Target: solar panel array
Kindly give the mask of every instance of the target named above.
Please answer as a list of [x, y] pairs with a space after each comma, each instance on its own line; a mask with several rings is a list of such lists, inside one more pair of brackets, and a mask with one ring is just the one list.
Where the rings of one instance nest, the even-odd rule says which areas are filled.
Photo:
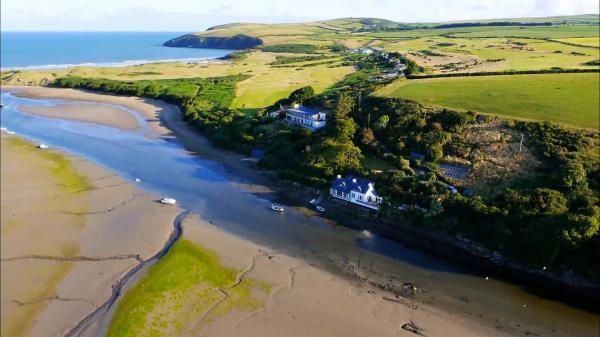
[[462, 180], [466, 178], [470, 173], [470, 169], [467, 167], [461, 166], [457, 166], [445, 164], [440, 164], [439, 166], [440, 168], [443, 172], [444, 176], [458, 180]]

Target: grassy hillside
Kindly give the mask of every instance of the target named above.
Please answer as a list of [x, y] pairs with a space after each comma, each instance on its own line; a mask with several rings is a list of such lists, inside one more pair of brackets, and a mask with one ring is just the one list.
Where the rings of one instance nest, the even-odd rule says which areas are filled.
[[397, 81], [378, 91], [377, 95], [414, 99], [426, 105], [445, 107], [457, 110], [466, 110], [533, 120], [546, 120], [557, 123], [586, 128], [598, 128], [600, 107], [599, 98], [599, 76], [595, 73], [588, 74], [552, 74], [442, 78]]

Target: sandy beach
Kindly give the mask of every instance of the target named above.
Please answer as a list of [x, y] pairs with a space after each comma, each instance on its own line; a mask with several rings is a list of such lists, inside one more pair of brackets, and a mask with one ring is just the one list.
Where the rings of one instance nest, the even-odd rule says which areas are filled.
[[[111, 286], [127, 271], [159, 250], [173, 229], [173, 219], [181, 210], [176, 207], [165, 206], [156, 202], [157, 197], [144, 193], [134, 184], [81, 158], [63, 155], [87, 185], [80, 183], [85, 188], [69, 189], [62, 184], [45, 152], [12, 136], [2, 135], [2, 336], [61, 336], [111, 295]], [[197, 215], [193, 215], [184, 220], [183, 237], [218, 255], [223, 264], [238, 271], [240, 283], [265, 284], [264, 292], [254, 294], [260, 303], [251, 308], [227, 308], [219, 302], [215, 305], [224, 307], [209, 320], [199, 315], [187, 319], [177, 335], [171, 331], [164, 335], [209, 336], [416, 336], [504, 336], [508, 334], [483, 325], [477, 321], [377, 289], [369, 285], [337, 276], [307, 263], [226, 233]], [[167, 104], [137, 98], [100, 95], [67, 89], [39, 88], [11, 88], [28, 97], [56, 98], [114, 104], [141, 111], [157, 135], [173, 136], [158, 117], [163, 109], [177, 109]], [[50, 114], [54, 117], [76, 119], [126, 129], [132, 127], [121, 121], [128, 112], [119, 108], [94, 119], [86, 115], [103, 113], [83, 108], [79, 112], [49, 108], [42, 112], [38, 108], [26, 112]], [[238, 158], [224, 159], [239, 163]]]

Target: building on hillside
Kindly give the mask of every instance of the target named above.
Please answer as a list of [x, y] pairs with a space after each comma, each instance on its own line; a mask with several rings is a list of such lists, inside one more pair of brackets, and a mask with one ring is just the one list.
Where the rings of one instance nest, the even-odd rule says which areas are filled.
[[314, 131], [325, 126], [326, 124], [326, 114], [318, 109], [305, 107], [297, 104], [292, 107], [282, 107], [282, 110], [285, 111], [287, 121], [292, 124], [296, 124], [304, 127]]
[[349, 176], [342, 178], [339, 174], [333, 182], [330, 189], [330, 193], [333, 197], [351, 202], [358, 205], [372, 209], [377, 210], [382, 202], [382, 197], [378, 196], [374, 188], [374, 183], [364, 178]]

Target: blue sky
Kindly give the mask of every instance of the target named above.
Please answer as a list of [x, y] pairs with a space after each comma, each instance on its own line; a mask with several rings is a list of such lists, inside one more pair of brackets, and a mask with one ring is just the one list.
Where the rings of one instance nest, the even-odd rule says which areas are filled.
[[582, 14], [597, 14], [599, 10], [598, 0], [420, 0], [414, 1], [388, 0], [207, 0], [27, 0], [1, 0], [1, 30], [58, 31], [62, 30], [93, 31], [200, 31], [214, 25], [233, 22], [295, 22], [346, 17], [378, 17], [403, 22], [430, 22], [475, 19]]

